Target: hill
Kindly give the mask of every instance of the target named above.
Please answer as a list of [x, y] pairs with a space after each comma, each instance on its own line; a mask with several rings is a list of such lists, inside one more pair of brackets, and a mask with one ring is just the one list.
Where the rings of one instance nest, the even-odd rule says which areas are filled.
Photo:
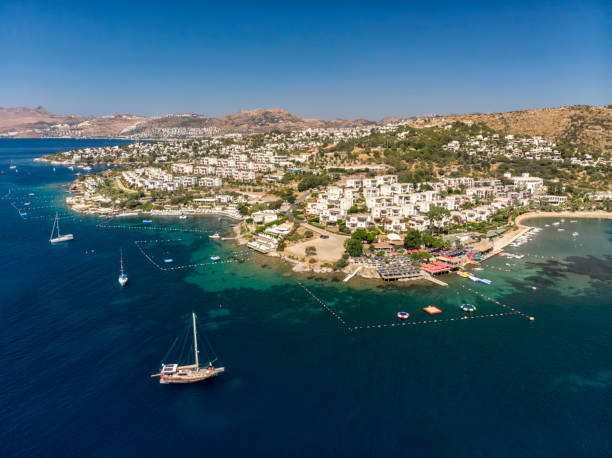
[[[32, 108], [0, 108], [0, 137], [96, 137], [159, 138], [174, 138], [199, 137], [232, 133], [248, 134], [280, 130], [300, 130], [310, 128], [339, 128], [355, 126], [373, 126], [390, 122], [398, 122], [400, 118], [390, 117], [378, 123], [362, 119], [352, 120], [333, 119], [328, 121], [297, 116], [279, 108], [246, 110], [227, 116], [215, 118], [197, 114], [174, 114], [152, 117], [137, 116], [129, 114], [115, 114], [101, 117], [53, 114], [41, 107]], [[556, 108], [518, 111], [488, 114], [460, 114], [411, 118], [408, 122], [415, 127], [434, 125], [440, 126], [456, 121], [483, 123], [494, 129], [514, 134], [539, 135], [547, 139], [585, 145], [589, 148], [608, 153], [612, 151], [612, 106], [602, 107], [581, 105]]]
[[374, 125], [373, 121], [362, 120], [351, 121], [336, 119], [329, 121], [299, 117], [279, 108], [242, 111], [224, 117], [214, 118], [196, 114], [174, 114], [152, 117], [145, 117], [126, 114], [116, 114], [100, 117], [51, 114], [40, 106], [34, 109], [20, 107], [18, 108], [0, 108], [0, 136], [21, 138], [28, 137], [122, 137], [155, 138], [198, 137], [217, 134], [236, 133], [246, 134], [266, 132], [274, 130], [300, 130], [308, 128], [320, 128]]
[[538, 135], [553, 141], [565, 141], [572, 144], [581, 144], [595, 149], [601, 152], [612, 153], [612, 105], [605, 107], [579, 105], [556, 108], [527, 110], [490, 114], [471, 114], [444, 116], [439, 120], [439, 124], [455, 121], [464, 121], [481, 122], [496, 130], [501, 130], [512, 134], [533, 135]]

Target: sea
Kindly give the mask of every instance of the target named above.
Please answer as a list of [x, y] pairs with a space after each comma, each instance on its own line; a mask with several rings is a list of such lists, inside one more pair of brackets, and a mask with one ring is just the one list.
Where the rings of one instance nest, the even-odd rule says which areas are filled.
[[[492, 280], [490, 286], [451, 274], [441, 278], [449, 285], [384, 283], [354, 278], [345, 284], [342, 275], [293, 274], [288, 266], [235, 245], [231, 240], [209, 239], [214, 232], [230, 238], [233, 221], [222, 217], [187, 217], [134, 216], [112, 219], [75, 213], [65, 207], [66, 187], [82, 170], [32, 161], [43, 154], [83, 147], [123, 144], [118, 140], [0, 139], [0, 434], [3, 457], [219, 456], [280, 457], [545, 457], [612, 456], [612, 220], [533, 219], [528, 222], [543, 229], [526, 244], [507, 251], [525, 255], [522, 259], [492, 258], [473, 274]], [[160, 385], [155, 377], [178, 336], [184, 335], [194, 311], [202, 331], [226, 372], [213, 380], [193, 385]], [[49, 237], [56, 213], [62, 233], [74, 233], [74, 242], [50, 245]], [[121, 250], [129, 284], [124, 288], [117, 283]], [[200, 360], [214, 359], [203, 337]], [[434, 304], [442, 313], [430, 316], [422, 309]], [[475, 305], [476, 312], [463, 313], [461, 304]], [[411, 314], [407, 321], [396, 318], [399, 310]]]

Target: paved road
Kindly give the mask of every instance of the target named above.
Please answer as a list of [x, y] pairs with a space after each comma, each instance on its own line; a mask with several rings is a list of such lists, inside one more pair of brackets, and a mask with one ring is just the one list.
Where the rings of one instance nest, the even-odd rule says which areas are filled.
[[[301, 220], [297, 220], [298, 223], [314, 232], [331, 237], [335, 237], [348, 238], [348, 236], [341, 234], [331, 232], [324, 229], [319, 228]], [[290, 221], [296, 221], [296, 219], [293, 213], [297, 207], [298, 204], [302, 203], [309, 198], [312, 192], [313, 191], [309, 190], [303, 193], [290, 207], [287, 215]]]

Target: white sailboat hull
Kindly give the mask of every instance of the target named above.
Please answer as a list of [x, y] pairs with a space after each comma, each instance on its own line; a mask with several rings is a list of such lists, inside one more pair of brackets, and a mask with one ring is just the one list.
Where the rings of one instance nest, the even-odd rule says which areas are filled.
[[124, 277], [120, 276], [119, 278], [118, 276], [118, 281], [121, 286], [125, 286], [125, 285], [128, 281], [128, 277], [126, 276]]
[[53, 238], [52, 238], [49, 240], [51, 244], [69, 241], [73, 240], [74, 238], [73, 234], [66, 234], [61, 236]]
[[173, 384], [177, 383], [181, 384], [190, 383], [195, 383], [215, 377], [225, 371], [224, 367], [212, 368], [201, 368], [197, 369], [192, 367], [188, 369], [184, 369], [181, 366], [175, 374], [169, 375], [160, 375], [160, 384]]

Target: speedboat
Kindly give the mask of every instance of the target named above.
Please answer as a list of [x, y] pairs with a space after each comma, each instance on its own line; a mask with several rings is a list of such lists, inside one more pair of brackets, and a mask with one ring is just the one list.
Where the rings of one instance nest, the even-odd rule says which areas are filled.
[[214, 262], [216, 262], [222, 259], [221, 258], [220, 256], [212, 255], [214, 256], [210, 256], [210, 259]]
[[118, 281], [121, 286], [125, 286], [125, 285], [128, 281], [128, 277], [123, 268], [122, 251], [121, 249], [120, 251], [120, 274], [118, 278]]

